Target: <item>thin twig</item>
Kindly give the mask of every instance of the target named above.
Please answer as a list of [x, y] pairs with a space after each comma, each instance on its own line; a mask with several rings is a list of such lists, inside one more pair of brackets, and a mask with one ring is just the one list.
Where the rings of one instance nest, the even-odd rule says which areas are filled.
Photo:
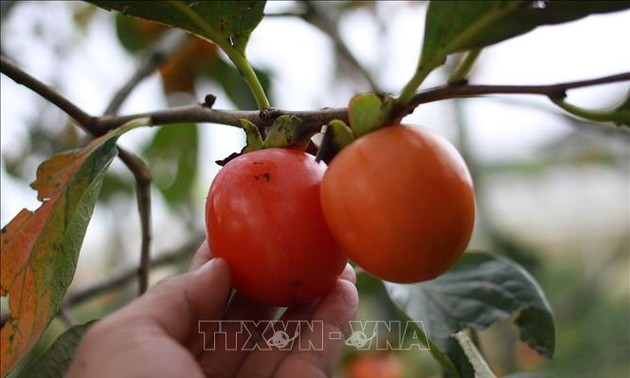
[[[121, 288], [134, 280], [137, 276], [137, 268], [131, 267], [112, 274], [104, 280], [93, 285], [68, 293], [64, 301], [64, 305], [72, 306], [91, 299], [95, 297]], [[155, 268], [166, 266], [180, 261], [187, 258], [192, 258], [195, 250], [204, 240], [204, 236], [199, 234], [180, 247], [172, 251], [163, 253], [149, 262], [148, 267]]]
[[[140, 157], [118, 146], [119, 157], [131, 172], [136, 182], [136, 192], [141, 228], [141, 251], [138, 271], [139, 289], [139, 294], [143, 294], [148, 288], [150, 255], [152, 234], [151, 229], [151, 197], [150, 186], [152, 179], [150, 169]], [[147, 57], [132, 76], [116, 93], [105, 110], [104, 115], [115, 115], [124, 102], [136, 87], [140, 83], [154, 72], [159, 66], [163, 62], [176, 52], [188, 36], [184, 32], [173, 30], [166, 33], [155, 43], [155, 47], [149, 53]]]
[[310, 23], [318, 28], [330, 37], [337, 49], [345, 60], [358, 72], [364, 77], [373, 92], [381, 92], [381, 90], [371, 74], [365, 68], [362, 64], [360, 64], [341, 37], [336, 26], [331, 20], [324, 10], [316, 2], [310, 1], [303, 2], [307, 10], [301, 18]]
[[141, 81], [142, 81], [153, 73], [165, 59], [165, 56], [159, 53], [155, 53], [150, 55], [145, 64], [141, 65], [129, 80], [116, 92], [108, 106], [104, 112], [105, 115], [115, 115], [118, 111], [124, 102]]
[[180, 48], [183, 42], [188, 36], [184, 33], [178, 30], [171, 30], [163, 35], [156, 43], [156, 47], [150, 51], [142, 64], [138, 68], [127, 82], [116, 92], [104, 113], [106, 115], [115, 115], [131, 93], [137, 86], [141, 82], [153, 73], [157, 68]]
[[151, 205], [150, 186], [152, 179], [150, 171], [142, 159], [130, 152], [118, 147], [119, 157], [132, 173], [136, 182], [136, 192], [141, 225], [141, 247], [140, 262], [138, 270], [139, 288], [139, 294], [144, 293], [148, 287], [149, 271], [148, 266], [150, 259], [150, 248], [152, 236], [151, 227]]

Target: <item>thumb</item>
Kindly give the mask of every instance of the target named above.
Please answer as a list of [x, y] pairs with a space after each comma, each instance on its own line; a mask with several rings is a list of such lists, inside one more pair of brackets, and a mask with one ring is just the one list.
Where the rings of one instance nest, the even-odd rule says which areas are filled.
[[131, 326], [139, 322], [144, 326], [157, 326], [174, 339], [183, 342], [189, 334], [197, 329], [197, 322], [201, 319], [218, 319], [221, 315], [229, 298], [231, 285], [229, 266], [223, 259], [213, 258], [197, 270], [179, 276], [166, 279], [150, 289], [141, 297], [111, 316], [105, 319], [114, 322]]

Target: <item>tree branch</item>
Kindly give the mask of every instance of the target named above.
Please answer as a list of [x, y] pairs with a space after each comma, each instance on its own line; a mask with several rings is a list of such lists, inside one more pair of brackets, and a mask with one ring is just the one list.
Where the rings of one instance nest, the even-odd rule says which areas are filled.
[[[148, 288], [150, 255], [152, 234], [151, 227], [151, 197], [150, 186], [152, 179], [150, 169], [141, 158], [129, 152], [118, 146], [119, 157], [131, 172], [136, 183], [136, 192], [141, 228], [141, 251], [138, 271], [139, 289], [139, 294], [143, 294]], [[121, 87], [113, 97], [104, 113], [106, 115], [115, 115], [124, 102], [139, 83], [149, 76], [166, 60], [182, 47], [182, 43], [188, 38], [187, 34], [177, 30], [171, 30], [163, 35], [156, 43], [143, 62], [125, 85]]]
[[341, 37], [335, 24], [330, 19], [330, 18], [322, 8], [315, 1], [306, 1], [302, 3], [306, 6], [306, 12], [300, 17], [304, 20], [310, 23], [318, 28], [330, 37], [337, 49], [350, 65], [362, 75], [369, 85], [373, 92], [381, 92], [380, 88], [370, 73], [357, 60]]
[[[40, 90], [45, 90], [46, 97], [76, 120], [84, 127], [97, 135], [101, 135], [124, 124], [124, 123], [137, 118], [150, 117], [155, 125], [160, 125], [183, 122], [208, 123], [215, 123], [239, 127], [238, 119], [246, 119], [261, 127], [269, 126], [276, 117], [283, 115], [295, 115], [303, 120], [303, 126], [310, 126], [317, 127], [325, 124], [334, 119], [339, 119], [347, 123], [347, 108], [328, 108], [312, 111], [294, 111], [278, 110], [273, 113], [273, 117], [264, 116], [262, 111], [224, 110], [213, 109], [201, 104], [179, 107], [156, 111], [120, 116], [109, 115], [100, 117], [89, 116], [75, 106], [66, 106], [63, 96], [57, 94], [51, 95], [43, 84], [34, 79], [35, 83], [29, 81], [15, 80], [40, 94]], [[619, 74], [587, 80], [560, 83], [549, 85], [470, 85], [463, 83], [456, 85], [433, 88], [416, 94], [409, 103], [395, 110], [398, 116], [403, 117], [413, 111], [419, 105], [435, 101], [495, 94], [532, 95], [542, 95], [552, 98], [562, 98], [567, 90], [630, 80], [630, 71]], [[11, 71], [6, 74], [13, 78], [27, 75], [16, 67], [5, 63], [6, 59], [2, 57], [2, 72]], [[17, 76], [15, 70], [22, 73]]]
[[[139, 286], [140, 294], [148, 288], [148, 273], [147, 264], [150, 258], [150, 243], [151, 237], [150, 222], [150, 187], [151, 177], [149, 169], [140, 158], [118, 146], [119, 157], [132, 173], [136, 182], [139, 212], [140, 214], [142, 239], [140, 265], [138, 272], [140, 282]], [[96, 119], [85, 112], [54, 89], [20, 69], [3, 56], [0, 55], [1, 71], [18, 83], [26, 86], [60, 108], [76, 121], [86, 131], [94, 136], [102, 135], [98, 128], [94, 126], [93, 120]], [[106, 114], [114, 113], [124, 101], [138, 83], [149, 74], [149, 69], [153, 70], [157, 67], [158, 55], [163, 56], [167, 55], [154, 53], [145, 64], [141, 66], [137, 73], [132, 76], [131, 80], [118, 91], [107, 108]]]
[[146, 165], [143, 160], [134, 154], [118, 147], [119, 157], [132, 173], [136, 182], [136, 193], [141, 226], [141, 250], [139, 267], [137, 271], [139, 282], [139, 294], [143, 294], [148, 289], [149, 273], [148, 265], [150, 261], [150, 248], [152, 236], [151, 227], [151, 203], [150, 186], [152, 179], [150, 170]]
[[17, 83], [25, 86], [58, 107], [77, 122], [83, 128], [87, 131], [92, 132], [87, 127], [91, 122], [92, 117], [81, 109], [76, 105], [53, 88], [45, 84], [19, 68], [4, 56], [0, 55], [0, 71], [9, 77]]
[[138, 68], [126, 84], [121, 87], [115, 94], [104, 113], [106, 115], [112, 115], [116, 114], [124, 102], [136, 87], [141, 82], [153, 73], [157, 68], [180, 48], [188, 35], [176, 29], [173, 29], [162, 36], [156, 43], [156, 47], [150, 51], [142, 64]]
[[560, 83], [548, 85], [469, 85], [465, 83], [457, 85], [439, 87], [427, 90], [416, 94], [408, 104], [400, 109], [399, 115], [403, 116], [409, 114], [418, 106], [422, 104], [441, 100], [470, 97], [493, 94], [516, 94], [543, 95], [550, 98], [562, 98], [566, 97], [566, 91], [573, 89], [604, 84], [626, 81], [630, 81], [630, 72], [629, 72], [593, 79]]
[[321, 126], [333, 119], [339, 119], [347, 121], [347, 108], [326, 108], [314, 111], [287, 111], [279, 110], [275, 112], [272, 117], [261, 116], [261, 111], [226, 110], [214, 109], [198, 104], [142, 113], [120, 116], [108, 116], [93, 119], [92, 124], [103, 134], [122, 125], [131, 120], [150, 116], [154, 125], [160, 125], [183, 122], [200, 123], [214, 123], [240, 127], [239, 119], [246, 119], [260, 127], [265, 127], [271, 125], [274, 119], [282, 115], [291, 115], [299, 117], [306, 125]]
[[[247, 119], [260, 127], [269, 126], [275, 117], [282, 115], [294, 115], [300, 118], [307, 124], [322, 125], [333, 119], [339, 119], [347, 121], [347, 112], [345, 108], [327, 108], [316, 111], [277, 111], [274, 118], [268, 118], [261, 115], [261, 111], [221, 110], [213, 109], [200, 104], [196, 105], [177, 107], [164, 110], [120, 116], [109, 114], [99, 117], [89, 115], [68, 99], [54, 89], [25, 72], [11, 62], [5, 56], [0, 56], [0, 71], [12, 79], [17, 83], [25, 86], [55, 105], [77, 122], [79, 126], [89, 133], [95, 136], [100, 136], [111, 130], [119, 127], [130, 120], [146, 117], [150, 117], [155, 125], [160, 125], [183, 122], [206, 123], [215, 123], [239, 127], [238, 119]], [[115, 103], [107, 107], [109, 112], [117, 107], [116, 103], [121, 102], [121, 98], [129, 94], [128, 90], [122, 88]]]

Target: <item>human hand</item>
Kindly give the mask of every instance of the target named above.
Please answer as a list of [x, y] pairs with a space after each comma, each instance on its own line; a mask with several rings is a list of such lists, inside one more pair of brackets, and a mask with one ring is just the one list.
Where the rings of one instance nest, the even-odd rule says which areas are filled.
[[321, 324], [316, 335], [305, 328], [298, 335], [302, 345], [308, 345], [311, 338], [316, 348], [252, 348], [254, 342], [262, 346], [266, 339], [260, 334], [245, 332], [237, 326], [239, 322], [232, 322], [222, 329], [224, 339], [235, 340], [234, 346], [216, 340], [210, 351], [203, 338], [216, 332], [217, 322], [207, 322], [216, 320], [243, 321], [250, 324], [275, 318], [278, 309], [255, 303], [237, 293], [229, 301], [231, 286], [229, 267], [224, 260], [211, 257], [205, 241], [194, 256], [189, 273], [168, 279], [149, 289], [144, 295], [90, 327], [79, 347], [67, 377], [202, 377], [206, 376], [219, 377], [272, 377], [330, 377], [349, 331], [349, 321], [354, 318], [358, 305], [358, 295], [354, 285], [355, 277], [353, 269], [348, 265], [331, 291], [320, 299], [306, 305], [290, 308], [281, 316], [280, 321], [306, 321]]

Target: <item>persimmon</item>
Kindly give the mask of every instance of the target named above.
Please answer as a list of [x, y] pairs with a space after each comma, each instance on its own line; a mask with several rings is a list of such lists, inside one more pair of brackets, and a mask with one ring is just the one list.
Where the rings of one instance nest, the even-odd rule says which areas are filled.
[[206, 226], [210, 249], [213, 255], [225, 259], [231, 268], [234, 287], [246, 296], [260, 303], [276, 306], [291, 306], [305, 303], [321, 296], [333, 286], [346, 263], [346, 259], [329, 230], [323, 216], [320, 199], [320, 184], [326, 168], [326, 164], [316, 162], [314, 157], [301, 151], [279, 148], [272, 148], [247, 153], [228, 162], [214, 179], [209, 190], [206, 205]]
[[344, 370], [345, 373], [344, 378], [403, 378], [403, 364], [400, 358], [396, 354], [389, 352], [368, 352], [360, 354], [351, 360], [346, 366]]
[[425, 281], [440, 275], [457, 261], [467, 246], [474, 226], [475, 210], [475, 198], [472, 180], [464, 160], [452, 144], [441, 136], [418, 128], [398, 124], [385, 127], [361, 137], [346, 147], [331, 161], [322, 182], [321, 197], [323, 212], [331, 231], [347, 256], [367, 272], [388, 281], [406, 283]]

